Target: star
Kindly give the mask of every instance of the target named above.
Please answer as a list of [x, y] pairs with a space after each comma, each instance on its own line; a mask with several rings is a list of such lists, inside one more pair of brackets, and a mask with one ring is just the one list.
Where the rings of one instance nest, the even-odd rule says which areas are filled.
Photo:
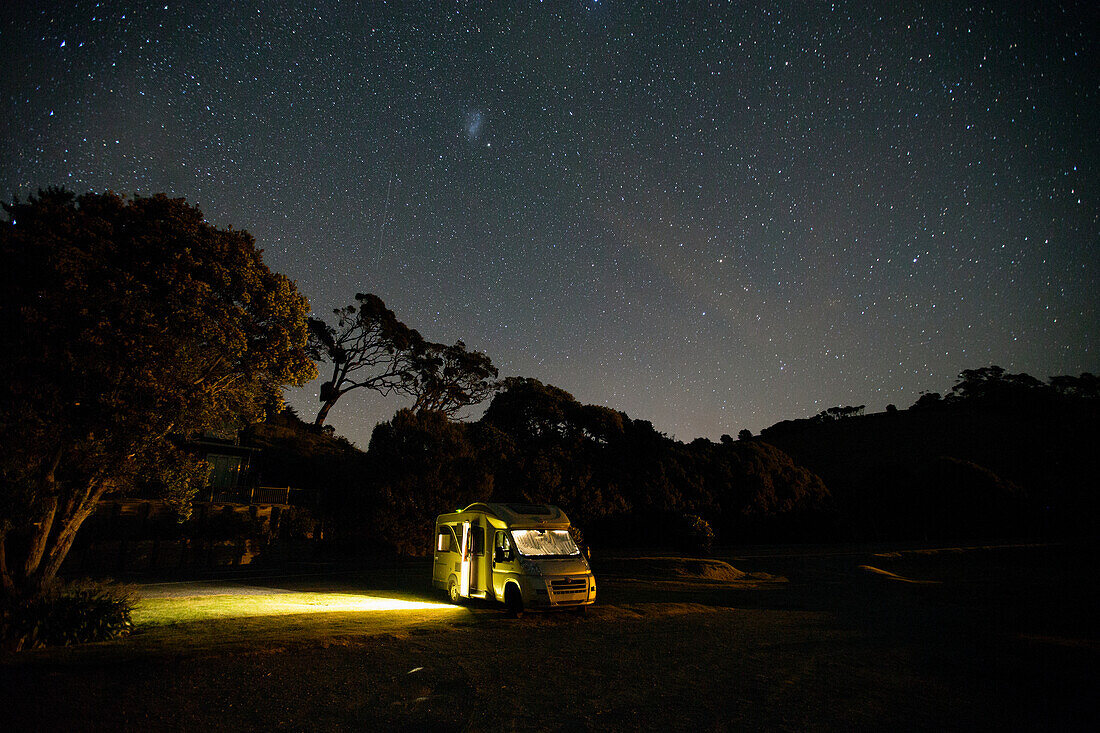
[[[365, 291], [379, 295], [401, 320], [433, 339], [486, 351], [506, 376], [529, 376], [568, 390], [585, 403], [607, 404], [685, 439], [759, 429], [839, 404], [912, 404], [922, 391], [944, 391], [962, 369], [997, 365], [1041, 376], [1100, 371], [1095, 291], [1100, 223], [1095, 215], [1100, 153], [1091, 133], [1100, 94], [1091, 71], [1093, 22], [1086, 3], [1020, 11], [992, 6], [936, 6], [915, 17], [904, 4], [863, 15], [846, 3], [798, 3], [783, 11], [736, 3], [703, 15], [592, 0], [572, 12], [534, 3], [510, 10], [436, 4], [410, 15], [398, 4], [368, 3], [355, 13], [289, 0], [280, 12], [241, 12], [228, 24], [216, 13], [187, 12], [173, 4], [155, 13], [112, 14], [77, 3], [17, 3], [0, 17], [0, 36], [21, 70], [0, 80], [12, 140], [0, 149], [0, 190], [23, 198], [45, 186], [179, 196], [199, 205], [210, 222], [250, 230], [272, 268], [294, 279], [320, 317]], [[337, 431], [366, 446], [375, 423], [390, 418], [400, 402], [362, 398], [329, 418]], [[316, 411], [313, 384], [286, 397], [305, 417]], [[1043, 28], [1042, 44], [1026, 37], [1030, 27]], [[738, 395], [720, 408], [713, 393]]]

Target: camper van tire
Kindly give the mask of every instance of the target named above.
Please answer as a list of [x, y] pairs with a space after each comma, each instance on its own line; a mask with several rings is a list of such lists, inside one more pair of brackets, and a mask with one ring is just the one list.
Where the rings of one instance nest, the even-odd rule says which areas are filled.
[[462, 601], [459, 591], [458, 583], [454, 577], [451, 577], [448, 586], [448, 596], [451, 603], [458, 605], [460, 605]]
[[504, 600], [506, 613], [509, 618], [521, 618], [524, 610], [522, 596], [517, 586], [513, 584], [508, 584], [505, 589]]

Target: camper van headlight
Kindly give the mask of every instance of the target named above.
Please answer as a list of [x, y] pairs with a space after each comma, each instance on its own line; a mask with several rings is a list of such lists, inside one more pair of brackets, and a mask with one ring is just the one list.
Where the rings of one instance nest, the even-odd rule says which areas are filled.
[[542, 576], [541, 568], [539, 564], [528, 559], [521, 557], [519, 562], [524, 573], [530, 576]]

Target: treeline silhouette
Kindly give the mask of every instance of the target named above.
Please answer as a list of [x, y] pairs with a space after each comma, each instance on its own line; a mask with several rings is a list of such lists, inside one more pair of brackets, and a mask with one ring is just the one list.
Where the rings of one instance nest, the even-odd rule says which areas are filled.
[[418, 555], [428, 551], [434, 516], [478, 500], [548, 502], [564, 507], [592, 544], [692, 546], [700, 541], [700, 517], [723, 539], [805, 537], [828, 523], [828, 492], [820, 477], [797, 465], [778, 448], [760, 441], [678, 442], [657, 431], [650, 423], [605, 407], [581, 404], [568, 392], [532, 379], [508, 378], [478, 422], [454, 422], [439, 412], [402, 410], [376, 427], [365, 452], [340, 439], [328, 438], [287, 410], [276, 420], [252, 428], [251, 441], [265, 448], [264, 481], [318, 488], [327, 536], [358, 550], [388, 549]]
[[936, 539], [982, 537], [1046, 537], [1093, 532], [1097, 507], [1096, 448], [1100, 434], [1100, 382], [1093, 374], [1052, 377], [1045, 383], [1027, 374], [1010, 374], [998, 366], [963, 371], [948, 394], [924, 393], [910, 409], [860, 416], [784, 421], [762, 431], [761, 438], [786, 452], [798, 463], [820, 475], [831, 492], [837, 537], [857, 539]]
[[508, 378], [478, 422], [456, 422], [439, 412], [403, 410], [375, 428], [366, 452], [301, 420], [290, 410], [252, 429], [251, 441], [265, 448], [265, 482], [316, 488], [329, 537], [352, 549], [426, 553], [432, 520], [437, 513], [477, 500], [552, 502], [564, 506], [594, 545], [661, 545], [690, 549], [699, 542], [699, 520], [713, 529], [719, 542], [807, 541], [1042, 537], [1090, 531], [1097, 507], [1092, 450], [1098, 442], [1098, 385], [1095, 376], [1053, 377], [1047, 383], [995, 367], [965, 371], [947, 395], [923, 395], [910, 409], [865, 415], [863, 406], [831, 408], [814, 417], [778, 423], [755, 437], [743, 429], [736, 440], [678, 442], [656, 430], [650, 423], [606, 407], [582, 404], [566, 391], [534, 379]]

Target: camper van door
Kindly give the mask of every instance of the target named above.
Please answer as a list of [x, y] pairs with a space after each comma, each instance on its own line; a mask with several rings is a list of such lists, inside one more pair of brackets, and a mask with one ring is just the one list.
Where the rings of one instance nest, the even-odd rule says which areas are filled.
[[461, 524], [461, 560], [459, 590], [460, 595], [468, 598], [470, 590], [470, 583], [472, 552], [472, 541], [471, 524], [468, 520]]

